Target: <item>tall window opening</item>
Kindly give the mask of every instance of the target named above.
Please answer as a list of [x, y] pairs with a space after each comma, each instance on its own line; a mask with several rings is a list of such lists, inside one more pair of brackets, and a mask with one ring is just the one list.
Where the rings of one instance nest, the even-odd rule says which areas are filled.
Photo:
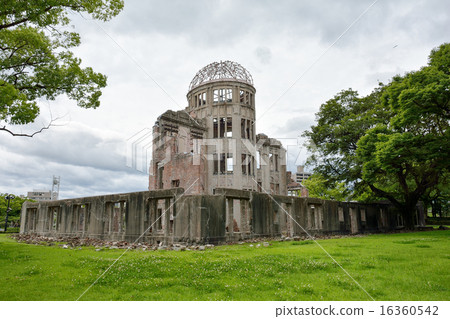
[[233, 165], [233, 155], [232, 153], [228, 153], [227, 156], [227, 173], [232, 173], [233, 171], [234, 166]]
[[242, 164], [242, 174], [245, 175], [247, 174], [247, 156], [246, 154], [242, 154], [241, 156]]
[[246, 134], [246, 138], [250, 139], [251, 138], [250, 136], [251, 124], [250, 126], [251, 122], [250, 120], [247, 120]]
[[232, 119], [231, 117], [227, 117], [226, 128], [226, 137], [232, 137]]
[[221, 174], [225, 174], [226, 170], [226, 159], [225, 155], [226, 155], [225, 153], [221, 153], [220, 156], [220, 172]]
[[224, 137], [225, 135], [225, 128], [226, 118], [222, 117], [221, 119], [220, 117], [220, 128], [219, 137]]
[[213, 155], [213, 174], [218, 174], [219, 165], [218, 154], [216, 153], [214, 154]]
[[218, 138], [218, 120], [217, 118], [213, 118], [213, 138]]

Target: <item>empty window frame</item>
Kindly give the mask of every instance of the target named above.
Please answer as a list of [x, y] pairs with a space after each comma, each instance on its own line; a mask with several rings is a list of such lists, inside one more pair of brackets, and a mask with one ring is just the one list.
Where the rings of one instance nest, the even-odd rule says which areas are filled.
[[313, 205], [311, 205], [310, 208], [309, 220], [310, 224], [310, 229], [316, 229], [316, 221], [315, 206]]
[[239, 101], [241, 104], [245, 104], [251, 106], [255, 105], [254, 104], [254, 98], [253, 94], [248, 91], [242, 90], [240, 90], [239, 93]]
[[279, 163], [278, 158], [278, 154], [274, 154], [274, 168], [277, 173], [279, 171], [278, 164]]
[[111, 208], [111, 224], [110, 228], [111, 232], [125, 232], [126, 228], [126, 210], [127, 204], [124, 200], [119, 202], [114, 202], [110, 204]]
[[174, 180], [172, 180], [171, 183], [172, 188], [175, 188], [180, 187], [180, 180], [178, 179]]
[[253, 164], [253, 156], [251, 155], [247, 155], [247, 169], [248, 175], [254, 175]]
[[241, 138], [246, 138], [246, 127], [245, 125], [246, 121], [245, 119], [241, 119]]
[[220, 117], [220, 126], [219, 137], [224, 137], [225, 135], [225, 130], [226, 118], [222, 117], [221, 119]]
[[213, 118], [213, 138], [218, 138], [218, 120], [217, 118]]
[[227, 173], [233, 173], [234, 164], [233, 161], [233, 153], [227, 153]]
[[226, 160], [225, 155], [226, 155], [225, 153], [221, 153], [220, 156], [220, 165], [219, 170], [220, 168], [220, 174], [225, 174], [226, 172]]
[[213, 103], [219, 103], [228, 102], [232, 102], [232, 89], [227, 88], [223, 88], [221, 89], [217, 89], [213, 91]]
[[49, 219], [49, 225], [48, 229], [51, 230], [58, 231], [61, 221], [60, 207], [49, 207], [49, 215], [48, 213]]
[[84, 214], [83, 213], [84, 222], [82, 227], [85, 228], [82, 230], [87, 231], [89, 226], [90, 220], [90, 213], [89, 204], [84, 204], [80, 206], [80, 209], [83, 210]]
[[155, 227], [157, 231], [162, 230], [162, 219], [163, 217], [162, 212], [162, 208], [157, 208], [156, 217], [156, 223]]
[[364, 223], [366, 222], [366, 211], [365, 209], [361, 209], [360, 212], [361, 218], [361, 222]]
[[251, 122], [250, 120], [246, 120], [247, 124], [246, 130], [246, 134], [245, 138], [250, 139], [251, 139]]
[[[214, 154], [214, 174], [217, 174], [217, 167], [220, 174], [233, 173], [234, 170], [233, 153], [220, 153], [222, 154]], [[218, 157], [220, 155], [220, 159], [219, 161]]]
[[32, 231], [36, 229], [37, 219], [37, 209], [35, 208], [27, 208], [27, 219], [25, 229]]
[[80, 206], [79, 211], [77, 227], [77, 231], [83, 231], [84, 227], [85, 219], [85, 209]]
[[232, 117], [227, 117], [226, 122], [226, 137], [231, 138], [232, 136]]
[[232, 89], [225, 89], [225, 102], [229, 102], [228, 103], [232, 102]]
[[204, 93], [201, 93], [195, 96], [195, 105], [197, 106], [201, 106], [206, 105], [206, 92], [202, 92]]
[[213, 174], [217, 175], [218, 174], [219, 166], [218, 154], [216, 153], [214, 154], [213, 155]]
[[122, 204], [122, 212], [121, 231], [124, 232], [126, 231], [127, 213], [126, 215], [127, 210], [126, 209], [127, 203], [125, 202], [121, 202]]
[[242, 174], [245, 175], [247, 174], [247, 154], [243, 154], [241, 155], [242, 165]]

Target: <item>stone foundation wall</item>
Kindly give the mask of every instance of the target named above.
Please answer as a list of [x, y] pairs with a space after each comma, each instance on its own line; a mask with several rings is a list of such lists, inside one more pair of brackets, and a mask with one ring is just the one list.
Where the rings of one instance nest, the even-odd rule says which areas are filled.
[[85, 237], [109, 240], [118, 240], [168, 244], [180, 242], [218, 244], [259, 237], [296, 236], [304, 236], [307, 232], [311, 234], [345, 234], [384, 231], [392, 230], [402, 225], [401, 219], [390, 204], [364, 204], [285, 196], [271, 196], [263, 193], [229, 189], [214, 189], [214, 195], [185, 195], [182, 188], [148, 191], [89, 197], [54, 201], [30, 202], [23, 203], [21, 218], [21, 233], [49, 236]]

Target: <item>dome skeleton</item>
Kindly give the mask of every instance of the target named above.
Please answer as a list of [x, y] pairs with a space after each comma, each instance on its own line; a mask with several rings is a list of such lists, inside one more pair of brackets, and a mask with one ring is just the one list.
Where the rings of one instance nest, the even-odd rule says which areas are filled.
[[206, 83], [224, 80], [235, 80], [242, 82], [247, 83], [253, 86], [253, 80], [251, 74], [242, 66], [238, 63], [230, 61], [223, 61], [219, 62], [214, 62], [206, 66], [199, 71], [197, 73], [192, 80], [189, 87], [189, 91], [201, 85]]

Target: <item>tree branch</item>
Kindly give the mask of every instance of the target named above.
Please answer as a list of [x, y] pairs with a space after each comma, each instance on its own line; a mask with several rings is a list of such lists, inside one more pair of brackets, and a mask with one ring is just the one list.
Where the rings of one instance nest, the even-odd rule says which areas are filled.
[[[6, 24], [0, 25], [0, 30], [2, 29], [6, 29], [12, 27], [26, 22], [30, 20], [31, 18], [31, 16], [27, 16], [22, 19], [14, 21], [8, 24]], [[38, 16], [49, 11], [54, 7], [52, 6], [48, 6], [50, 7], [45, 8], [42, 13], [37, 14]]]
[[402, 207], [402, 204], [390, 194], [376, 187], [372, 184], [371, 183], [367, 183], [367, 184], [373, 192], [377, 195], [381, 197], [387, 198], [394, 206], [398, 207]]
[[53, 126], [59, 126], [54, 124], [52, 124], [56, 121], [62, 118], [60, 117], [56, 117], [58, 118], [53, 119], [49, 122], [47, 126], [42, 127], [41, 129], [30, 134], [22, 133], [15, 133], [12, 131], [6, 128], [6, 126], [0, 127], [0, 131], [4, 131], [11, 134], [13, 136], [18, 137], [16, 136], [25, 137], [34, 137], [35, 135], [40, 133], [48, 129]]

